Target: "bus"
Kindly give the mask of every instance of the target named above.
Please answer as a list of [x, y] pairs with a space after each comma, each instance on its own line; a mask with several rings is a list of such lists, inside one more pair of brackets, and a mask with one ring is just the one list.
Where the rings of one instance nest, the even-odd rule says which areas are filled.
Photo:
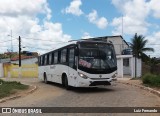
[[114, 48], [112, 44], [103, 41], [85, 40], [78, 40], [74, 41], [69, 41], [69, 42], [59, 46], [56, 48], [39, 56], [38, 59], [38, 75], [39, 79], [47, 83], [48, 81], [57, 83], [62, 84], [67, 90], [71, 87], [93, 87], [107, 85], [111, 85], [112, 81], [116, 80], [117, 68], [117, 61]]

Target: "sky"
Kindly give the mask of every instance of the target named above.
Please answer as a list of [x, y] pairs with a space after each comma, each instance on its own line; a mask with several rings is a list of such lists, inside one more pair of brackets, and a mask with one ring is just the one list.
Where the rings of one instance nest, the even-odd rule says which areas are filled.
[[147, 47], [152, 47], [155, 49], [155, 53], [150, 52], [147, 54], [153, 57], [160, 57], [160, 51], [159, 53], [160, 45], [160, 4], [159, 0], [0, 0], [0, 53], [11, 51], [18, 52], [18, 37], [21, 36], [22, 51], [35, 51], [41, 53], [43, 53], [55, 47], [60, 44], [64, 43], [70, 40], [75, 40], [85, 38], [97, 37], [104, 36], [109, 36], [122, 35], [127, 42], [131, 42], [131, 40], [135, 33], [139, 35], [143, 35], [148, 41]]

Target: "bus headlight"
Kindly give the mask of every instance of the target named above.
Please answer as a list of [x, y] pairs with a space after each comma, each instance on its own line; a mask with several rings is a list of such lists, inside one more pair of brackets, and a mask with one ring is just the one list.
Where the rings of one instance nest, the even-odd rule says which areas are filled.
[[82, 73], [78, 72], [78, 75], [83, 78], [85, 79], [89, 78], [87, 76]]
[[112, 77], [112, 78], [116, 78], [117, 74], [115, 73]]
[[117, 73], [115, 73], [112, 77], [112, 81], [116, 81], [117, 80], [116, 76], [117, 78]]

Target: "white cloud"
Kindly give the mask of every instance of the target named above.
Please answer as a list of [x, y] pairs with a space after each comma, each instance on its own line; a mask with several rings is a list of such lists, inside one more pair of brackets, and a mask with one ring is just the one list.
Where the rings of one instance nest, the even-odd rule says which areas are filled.
[[159, 58], [160, 54], [159, 50], [160, 48], [160, 31], [156, 32], [155, 32], [151, 34], [151, 35], [146, 37], [147, 41], [148, 39], [148, 43], [147, 47], [149, 47], [154, 48], [155, 52], [154, 53], [152, 52], [153, 53], [149, 52], [148, 51], [148, 55], [151, 55], [151, 57], [157, 57], [158, 56]]
[[99, 17], [96, 10], [93, 10], [92, 12], [87, 15], [88, 20], [92, 23], [96, 25], [97, 27], [101, 29], [105, 29], [107, 27], [108, 23], [107, 19], [104, 17]]
[[160, 41], [156, 41], [160, 39], [160, 30], [159, 32], [155, 32], [151, 35], [145, 38], [149, 39], [148, 40], [149, 44], [160, 44]]
[[83, 39], [85, 39], [92, 38], [92, 37], [88, 32], [84, 32], [82, 38]]
[[71, 5], [62, 10], [62, 12], [68, 13], [71, 14], [78, 16], [82, 15], [83, 13], [83, 12], [80, 8], [80, 7], [82, 4], [81, 0], [74, 0], [69, 4]]
[[159, 18], [160, 18], [160, 4], [159, 0], [151, 0], [148, 4], [148, 5], [150, 9], [151, 11], [152, 9], [153, 15], [154, 17]]
[[44, 14], [46, 13], [47, 14], [47, 18], [49, 18], [50, 20], [51, 16], [51, 11], [48, 7], [47, 1], [45, 0], [20, 0], [21, 1], [15, 0], [2, 0], [4, 1], [0, 1], [0, 15], [7, 16], [14, 16], [12, 17], [19, 15], [24, 15], [25, 12], [25, 15], [32, 16], [34, 16], [38, 14], [39, 13], [44, 13]]
[[[40, 53], [53, 48], [59, 44], [56, 42], [65, 42], [71, 39], [71, 35], [64, 34], [61, 23], [54, 23], [50, 21], [51, 15], [51, 9], [50, 9], [46, 0], [23, 0], [19, 1], [15, 0], [6, 0], [4, 1], [0, 1], [0, 45], [2, 49], [0, 49], [0, 53], [6, 51], [11, 48], [11, 41], [2, 43], [1, 42], [10, 40], [11, 36], [6, 36], [11, 33], [9, 32], [12, 30], [13, 39], [14, 51], [18, 51], [18, 39], [17, 41], [18, 36], [22, 36], [22, 48], [23, 46], [27, 47], [22, 49], [22, 50], [26, 50], [37, 51]], [[39, 13], [44, 15], [44, 19], [39, 19], [38, 17]], [[43, 20], [42, 21], [42, 22], [39, 21]], [[35, 40], [38, 39], [40, 40]]]
[[[156, 18], [160, 18], [160, 4], [159, 0], [149, 0], [151, 1], [143, 0], [112, 0], [112, 4], [121, 12], [124, 18], [123, 19], [124, 34], [128, 34], [133, 35], [134, 33], [147, 34], [148, 30], [148, 27], [152, 24], [149, 24], [146, 20], [149, 15], [154, 16]], [[115, 28], [115, 31], [114, 29], [113, 34], [117, 34], [117, 33], [121, 34], [122, 23], [122, 19], [121, 17], [117, 17], [113, 19], [112, 24]]]
[[[116, 7], [117, 8], [118, 8], [123, 15], [123, 27], [124, 31], [123, 29], [124, 34], [128, 34], [132, 35], [136, 33], [142, 34], [146, 34], [147, 33], [149, 24], [145, 20], [149, 13], [149, 9], [148, 4], [144, 1], [146, 0], [122, 0], [124, 1], [118, 0], [112, 0], [112, 2]], [[113, 19], [112, 24], [115, 27], [115, 31], [114, 29], [113, 34], [117, 34], [117, 33], [121, 34], [122, 30], [122, 17], [117, 17]], [[123, 6], [122, 4], [123, 2]]]
[[[125, 35], [126, 34], [132, 35], [136, 33], [141, 34], [146, 34], [148, 30], [147, 27], [148, 26], [147, 22], [143, 21], [145, 22], [141, 22], [140, 20], [134, 19], [130, 17], [126, 16], [124, 16], [122, 20], [122, 17], [114, 18], [112, 22], [112, 26], [115, 26], [115, 30], [111, 33], [115, 34], [113, 35], [122, 34], [122, 29]], [[122, 23], [123, 25], [123, 30], [122, 27]], [[123, 24], [122, 22], [123, 20]]]

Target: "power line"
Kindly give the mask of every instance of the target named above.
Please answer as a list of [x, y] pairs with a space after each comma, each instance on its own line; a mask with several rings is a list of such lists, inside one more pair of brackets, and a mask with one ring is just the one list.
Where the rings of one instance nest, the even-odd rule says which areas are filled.
[[[1, 47], [9, 47], [9, 45], [7, 46], [0, 46]], [[14, 46], [19, 46], [17, 45], [11, 45]]]
[[[1, 41], [0, 43], [3, 43], [8, 42], [12, 40], [10, 40], [5, 41]], [[13, 42], [13, 40], [17, 40], [16, 39], [12, 39]]]
[[67, 42], [59, 41], [47, 40], [40, 39], [27, 37], [20, 37], [22, 38], [35, 40], [43, 41], [56, 42], [60, 42], [65, 43]]

